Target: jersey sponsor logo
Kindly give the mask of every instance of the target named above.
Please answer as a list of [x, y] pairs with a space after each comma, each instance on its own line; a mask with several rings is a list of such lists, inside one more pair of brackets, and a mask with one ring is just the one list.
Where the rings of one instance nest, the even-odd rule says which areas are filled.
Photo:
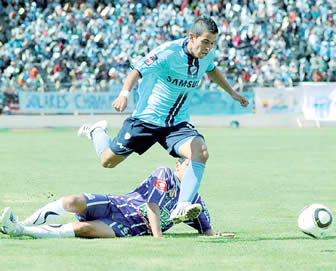
[[153, 64], [158, 58], [155, 54], [151, 56], [150, 56], [145, 60], [145, 64], [149, 65], [148, 66]]
[[167, 181], [163, 179], [158, 178], [154, 183], [154, 185], [159, 191], [166, 192], [168, 191], [167, 185]]
[[170, 77], [172, 76], [167, 76], [166, 80], [170, 83], [180, 87], [193, 88], [197, 87], [199, 83], [199, 80], [186, 80], [174, 78]]

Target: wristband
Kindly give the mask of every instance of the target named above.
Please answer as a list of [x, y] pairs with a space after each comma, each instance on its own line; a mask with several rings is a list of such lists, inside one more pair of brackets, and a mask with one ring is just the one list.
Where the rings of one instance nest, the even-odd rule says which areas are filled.
[[120, 96], [118, 97], [123, 96], [127, 98], [129, 96], [130, 92], [131, 91], [126, 90], [122, 90], [119, 95]]

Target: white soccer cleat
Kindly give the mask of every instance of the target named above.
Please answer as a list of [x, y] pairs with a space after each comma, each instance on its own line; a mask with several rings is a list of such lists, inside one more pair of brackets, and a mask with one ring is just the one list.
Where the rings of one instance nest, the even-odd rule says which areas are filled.
[[23, 226], [15, 221], [12, 211], [10, 207], [6, 207], [8, 208], [5, 208], [0, 219], [1, 231], [2, 233], [10, 235], [12, 237], [18, 236], [22, 236], [23, 228]]
[[78, 136], [82, 137], [86, 137], [90, 139], [91, 141], [92, 137], [92, 132], [97, 128], [101, 128], [104, 130], [106, 130], [108, 124], [106, 120], [102, 120], [92, 124], [84, 124], [79, 128], [78, 133], [77, 131]]
[[196, 203], [197, 204], [192, 204], [188, 202], [182, 202], [177, 205], [177, 206], [173, 211], [170, 216], [170, 220], [175, 224], [177, 224], [188, 220], [192, 220], [197, 218], [200, 214], [202, 210], [202, 206], [200, 204]]

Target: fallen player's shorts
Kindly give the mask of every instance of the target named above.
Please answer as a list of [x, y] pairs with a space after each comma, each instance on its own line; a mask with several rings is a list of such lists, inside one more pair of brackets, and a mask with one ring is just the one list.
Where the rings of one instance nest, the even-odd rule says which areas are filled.
[[183, 122], [175, 126], [169, 127], [162, 127], [147, 123], [132, 117], [130, 117], [125, 120], [121, 129], [118, 134], [113, 140], [110, 147], [115, 154], [127, 156], [134, 152], [141, 154], [145, 152], [153, 145], [157, 142], [164, 148], [174, 157], [180, 157], [177, 151], [178, 147], [189, 139], [195, 137], [204, 137], [198, 132], [193, 125], [187, 122]]
[[84, 217], [78, 214], [75, 214], [76, 218], [81, 222], [85, 221], [89, 221], [98, 220], [103, 222], [113, 229], [117, 237], [123, 237], [132, 236], [131, 228], [129, 224], [123, 215], [113, 202], [110, 201], [106, 195], [103, 195], [86, 193], [81, 195], [83, 195], [85, 199], [87, 204], [87, 208]]

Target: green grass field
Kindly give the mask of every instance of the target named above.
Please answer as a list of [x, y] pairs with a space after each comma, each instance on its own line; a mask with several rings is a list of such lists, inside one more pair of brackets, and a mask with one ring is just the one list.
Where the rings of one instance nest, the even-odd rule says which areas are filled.
[[[315, 240], [306, 236], [297, 229], [297, 216], [305, 205], [316, 202], [325, 204], [336, 213], [336, 129], [332, 128], [316, 129], [199, 129], [206, 139], [210, 155], [200, 192], [210, 211], [213, 227], [216, 231], [235, 232], [238, 236], [234, 239], [222, 239], [199, 236], [185, 225], [177, 225], [165, 234], [165, 238], [139, 237], [101, 240], [75, 239], [40, 240], [28, 238], [12, 239], [0, 234], [0, 271], [15, 270], [154, 270], [289, 270], [336, 271], [336, 230], [327, 239]], [[142, 156], [133, 155], [115, 169], [105, 169], [100, 166], [91, 143], [87, 140], [78, 138], [75, 130], [0, 130], [0, 208], [12, 206], [15, 216], [24, 217], [46, 203], [62, 196], [84, 192], [121, 194], [132, 190], [156, 167], [164, 165], [174, 167], [175, 162], [158, 144]], [[60, 222], [72, 221], [70, 215]], [[114, 136], [118, 130], [111, 130], [110, 134]]]

